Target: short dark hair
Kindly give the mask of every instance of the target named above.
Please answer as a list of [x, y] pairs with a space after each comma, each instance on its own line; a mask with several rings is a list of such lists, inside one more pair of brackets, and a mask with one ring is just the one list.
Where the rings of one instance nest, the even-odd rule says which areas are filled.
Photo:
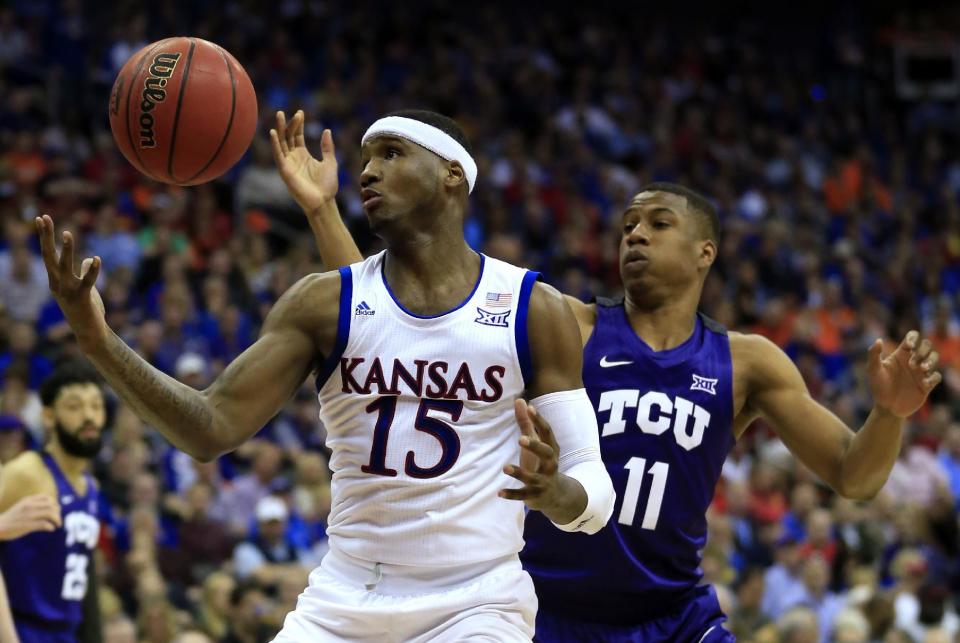
[[93, 384], [101, 388], [103, 382], [95, 369], [88, 363], [81, 360], [74, 359], [59, 364], [50, 376], [43, 381], [39, 391], [41, 400], [44, 407], [52, 407], [61, 391], [65, 387], [76, 384]]
[[416, 109], [407, 109], [396, 111], [386, 115], [389, 116], [407, 118], [419, 121], [435, 127], [447, 134], [464, 147], [469, 154], [473, 154], [471, 145], [460, 125], [453, 119], [433, 111]]
[[247, 595], [254, 592], [263, 592], [263, 591], [256, 582], [248, 580], [239, 582], [232, 590], [230, 597], [230, 605], [234, 607], [239, 606]]
[[706, 197], [694, 190], [678, 184], [667, 182], [655, 182], [643, 186], [638, 193], [658, 191], [672, 193], [686, 198], [688, 207], [700, 218], [704, 231], [710, 239], [719, 244], [721, 231], [719, 218], [716, 208]]

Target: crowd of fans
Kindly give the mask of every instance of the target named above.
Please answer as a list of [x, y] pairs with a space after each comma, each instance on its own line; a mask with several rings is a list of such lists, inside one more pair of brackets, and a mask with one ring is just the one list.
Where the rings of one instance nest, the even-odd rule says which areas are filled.
[[[703, 565], [706, 580], [716, 584], [732, 630], [744, 641], [953, 641], [960, 631], [960, 407], [960, 142], [955, 104], [896, 99], [889, 34], [909, 29], [915, 16], [876, 17], [839, 9], [830, 20], [774, 26], [747, 16], [712, 27], [688, 17], [658, 18], [624, 7], [568, 15], [532, 8], [396, 3], [361, 12], [340, 1], [110, 3], [109, 7], [73, 0], [11, 0], [0, 18], [0, 463], [44, 441], [37, 387], [56, 361], [78, 350], [50, 292], [31, 223], [42, 212], [78, 235], [81, 253], [104, 259], [100, 284], [110, 326], [156, 368], [201, 389], [252, 342], [270, 305], [299, 277], [322, 269], [309, 230], [274, 168], [265, 131], [277, 109], [306, 111], [308, 145], [318, 154], [321, 128], [331, 127], [339, 149], [341, 211], [365, 252], [380, 248], [365, 226], [358, 190], [360, 135], [377, 116], [399, 108], [426, 107], [458, 118], [473, 142], [480, 177], [467, 224], [468, 242], [489, 254], [543, 271], [548, 282], [577, 297], [617, 294], [619, 215], [633, 192], [651, 180], [675, 181], [702, 191], [719, 205], [723, 229], [720, 254], [705, 288], [702, 310], [733, 329], [764, 334], [794, 358], [814, 395], [855, 428], [872, 407], [865, 374], [866, 348], [880, 336], [892, 350], [909, 328], [921, 329], [939, 351], [945, 381], [907, 427], [902, 452], [884, 492], [867, 504], [840, 499], [795, 461], [760, 422], [734, 448], [710, 513], [710, 534]], [[277, 418], [235, 453], [201, 465], [171, 447], [127, 407], [113, 399], [108, 435], [95, 470], [102, 490], [101, 599], [107, 641], [263, 641], [277, 630], [325, 549], [324, 520], [330, 508], [329, 470], [313, 383], [309, 381]], [[152, 40], [181, 33], [203, 37], [225, 46], [246, 67], [258, 92], [262, 128], [243, 162], [212, 184], [187, 189], [157, 184], [138, 174], [119, 154], [108, 129], [106, 104], [113, 77], [130, 55]]]

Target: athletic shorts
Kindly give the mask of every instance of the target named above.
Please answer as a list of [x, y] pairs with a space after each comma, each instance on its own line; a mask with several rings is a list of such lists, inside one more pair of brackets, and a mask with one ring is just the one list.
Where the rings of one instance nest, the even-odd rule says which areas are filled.
[[376, 565], [350, 557], [340, 552], [330, 551], [310, 576], [308, 586], [298, 599], [296, 609], [287, 616], [275, 643], [301, 643], [311, 641], [341, 641], [383, 643], [450, 643], [463, 641], [497, 643], [530, 642], [533, 634], [537, 602], [532, 581], [516, 555], [479, 564], [453, 568], [428, 568], [381, 564]]
[[721, 610], [713, 589], [708, 586], [696, 587], [682, 604], [662, 617], [630, 625], [614, 625], [573, 619], [541, 609], [537, 614], [535, 642], [540, 643], [726, 643], [735, 641], [735, 637], [721, 626], [726, 617]]

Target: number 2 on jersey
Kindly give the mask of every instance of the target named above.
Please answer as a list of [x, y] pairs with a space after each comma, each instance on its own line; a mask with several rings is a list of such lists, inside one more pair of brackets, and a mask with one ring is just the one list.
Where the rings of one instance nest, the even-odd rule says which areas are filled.
[[[406, 453], [404, 473], [415, 478], [434, 478], [450, 470], [458, 459], [460, 451], [460, 439], [454, 428], [447, 423], [428, 414], [432, 411], [449, 415], [451, 422], [458, 422], [463, 409], [463, 402], [458, 400], [421, 399], [414, 425], [416, 430], [429, 434], [439, 442], [442, 450], [441, 457], [435, 465], [425, 468], [418, 466], [413, 450]], [[362, 472], [392, 477], [397, 475], [397, 471], [386, 466], [387, 449], [390, 429], [393, 422], [399, 397], [395, 396], [382, 396], [367, 406], [365, 410], [369, 413], [379, 413], [375, 426], [369, 462], [361, 467]]]
[[89, 560], [88, 556], [75, 553], [68, 553], [66, 560], [66, 568], [62, 586], [62, 590], [61, 595], [63, 599], [77, 601], [84, 599], [88, 582], [87, 568]]
[[[628, 479], [618, 520], [620, 524], [631, 526], [633, 525], [646, 466], [646, 458], [631, 457], [625, 466], [629, 473]], [[657, 525], [665, 489], [670, 464], [662, 462], [654, 462], [649, 469], [652, 480], [641, 526], [642, 529], [654, 530]]]

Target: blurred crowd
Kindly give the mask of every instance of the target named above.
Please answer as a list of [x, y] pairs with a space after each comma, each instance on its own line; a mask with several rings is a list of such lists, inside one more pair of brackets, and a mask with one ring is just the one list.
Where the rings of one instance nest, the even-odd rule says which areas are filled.
[[[360, 134], [379, 114], [419, 106], [455, 116], [472, 139], [480, 177], [471, 205], [466, 238], [477, 250], [542, 271], [549, 282], [575, 296], [614, 295], [619, 287], [617, 252], [620, 213], [633, 192], [651, 180], [675, 181], [701, 191], [718, 204], [723, 228], [720, 256], [705, 287], [702, 310], [733, 329], [763, 334], [785, 349], [798, 365], [812, 394], [857, 428], [872, 408], [865, 372], [866, 348], [879, 336], [892, 349], [912, 327], [922, 330], [939, 351], [945, 381], [907, 427], [902, 454], [883, 493], [867, 504], [842, 500], [796, 462], [761, 422], [735, 446], [710, 513], [710, 536], [703, 563], [706, 580], [716, 584], [732, 630], [744, 641], [940, 642], [960, 640], [960, 414], [960, 146], [956, 103], [896, 98], [890, 44], [897, 35], [930, 28], [921, 15], [878, 15], [839, 2], [826, 18], [812, 12], [785, 23], [747, 14], [718, 23], [696, 14], [657, 15], [612, 3], [576, 13], [500, 4], [379, 3], [364, 10], [345, 0], [257, 2], [84, 3], [79, 0], [9, 0], [0, 17], [0, 463], [44, 441], [37, 387], [58, 359], [78, 351], [50, 293], [31, 222], [41, 212], [77, 234], [82, 254], [103, 257], [100, 286], [110, 326], [155, 367], [201, 389], [253, 341], [271, 304], [300, 276], [323, 269], [304, 219], [274, 169], [266, 133], [276, 109], [306, 110], [308, 144], [318, 154], [321, 129], [332, 127], [340, 163], [340, 209], [365, 253], [381, 247], [366, 228], [357, 186]], [[263, 641], [276, 631], [326, 547], [323, 523], [330, 508], [329, 471], [313, 382], [309, 382], [252, 442], [211, 464], [199, 464], [173, 448], [122, 404], [112, 399], [110, 429], [95, 471], [102, 490], [101, 597], [107, 641]], [[262, 128], [245, 158], [224, 177], [207, 185], [182, 189], [145, 180], [122, 158], [110, 136], [106, 106], [113, 79], [128, 57], [152, 40], [182, 33], [222, 44], [246, 67], [258, 92]], [[935, 21], [940, 33], [960, 34], [949, 13]]]

